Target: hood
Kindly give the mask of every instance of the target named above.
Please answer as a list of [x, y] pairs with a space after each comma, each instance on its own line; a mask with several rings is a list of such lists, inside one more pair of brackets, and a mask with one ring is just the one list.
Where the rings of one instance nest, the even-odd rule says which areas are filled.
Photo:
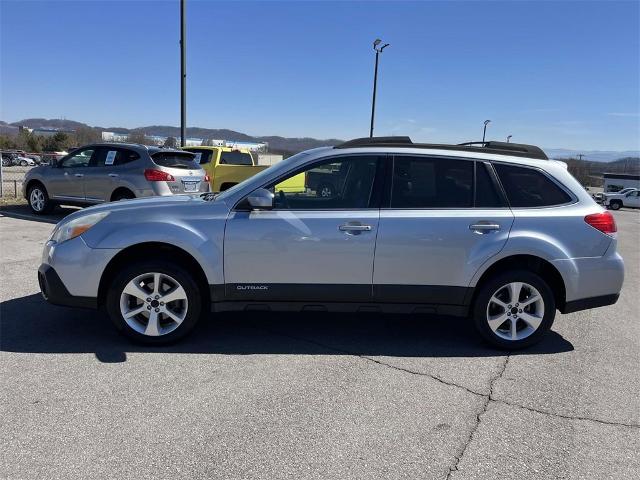
[[107, 211], [108, 212], [122, 212], [128, 210], [136, 210], [137, 213], [143, 210], [167, 209], [178, 206], [197, 205], [201, 205], [205, 203], [210, 203], [203, 199], [198, 195], [171, 195], [169, 196], [158, 196], [111, 202], [98, 205], [91, 206], [78, 211], [66, 217], [63, 221], [65, 221], [88, 214]]

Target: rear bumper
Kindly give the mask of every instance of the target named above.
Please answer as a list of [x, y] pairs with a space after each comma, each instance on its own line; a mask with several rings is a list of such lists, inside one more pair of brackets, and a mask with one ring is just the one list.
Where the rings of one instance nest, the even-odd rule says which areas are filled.
[[620, 294], [613, 294], [574, 300], [566, 303], [562, 309], [560, 309], [561, 313], [565, 314], [583, 310], [601, 307], [611, 305], [616, 303]]
[[50, 303], [55, 305], [97, 309], [97, 298], [93, 297], [83, 297], [71, 295], [55, 270], [52, 266], [43, 263], [38, 270], [38, 282], [44, 299]]

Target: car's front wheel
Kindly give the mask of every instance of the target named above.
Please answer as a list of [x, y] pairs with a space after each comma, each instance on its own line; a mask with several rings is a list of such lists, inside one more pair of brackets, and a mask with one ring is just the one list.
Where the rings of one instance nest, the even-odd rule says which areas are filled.
[[609, 207], [610, 209], [614, 210], [618, 210], [622, 207], [622, 203], [623, 202], [615, 200], [617, 201], [611, 201]]
[[481, 286], [475, 301], [473, 313], [476, 327], [482, 336], [491, 344], [499, 348], [513, 350], [523, 348], [537, 343], [551, 327], [554, 321], [556, 308], [554, 296], [549, 286], [539, 275], [527, 270], [517, 270], [500, 274], [490, 279]]
[[117, 274], [107, 295], [106, 304], [109, 316], [119, 330], [126, 335], [136, 341], [148, 344], [166, 344], [177, 340], [191, 331], [196, 324], [202, 312], [202, 294], [197, 284], [189, 273], [177, 264], [163, 261], [148, 261], [134, 264]]
[[44, 214], [49, 213], [53, 209], [53, 205], [50, 200], [47, 193], [46, 189], [41, 184], [37, 183], [29, 187], [27, 198], [31, 209], [35, 214]]

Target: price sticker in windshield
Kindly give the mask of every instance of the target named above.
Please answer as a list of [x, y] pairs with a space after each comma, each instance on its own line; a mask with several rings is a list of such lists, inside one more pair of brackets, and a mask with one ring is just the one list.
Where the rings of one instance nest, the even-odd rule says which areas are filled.
[[195, 163], [200, 164], [202, 153], [200, 152], [196, 153], [195, 154], [194, 161]]

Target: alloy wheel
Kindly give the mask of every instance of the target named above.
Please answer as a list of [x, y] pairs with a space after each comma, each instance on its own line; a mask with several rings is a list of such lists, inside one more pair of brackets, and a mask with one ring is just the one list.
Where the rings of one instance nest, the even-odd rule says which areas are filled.
[[42, 190], [38, 188], [34, 188], [31, 192], [29, 198], [30, 204], [33, 209], [38, 212], [42, 211], [44, 207], [45, 203], [45, 199], [44, 194]]
[[127, 283], [120, 296], [120, 312], [127, 325], [137, 332], [144, 335], [154, 337], [165, 335], [172, 332], [178, 328], [186, 318], [188, 310], [188, 303], [186, 291], [179, 282], [167, 274], [156, 272], [149, 272], [137, 276]]
[[536, 288], [529, 284], [522, 282], [511, 282], [497, 289], [489, 300], [486, 311], [486, 320], [492, 332], [500, 338], [511, 341], [517, 341], [528, 337], [536, 331], [542, 322], [545, 314], [545, 305], [541, 294]]

